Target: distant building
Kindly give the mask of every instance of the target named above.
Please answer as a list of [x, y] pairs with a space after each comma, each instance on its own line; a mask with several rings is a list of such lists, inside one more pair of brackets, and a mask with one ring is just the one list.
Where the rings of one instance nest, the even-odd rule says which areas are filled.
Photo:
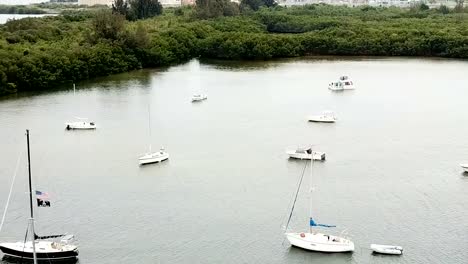
[[181, 4], [184, 5], [195, 5], [195, 0], [182, 0]]
[[[78, 4], [81, 5], [93, 6], [94, 5], [103, 5], [112, 6], [114, 0], [78, 0]], [[159, 0], [163, 7], [174, 7], [181, 6], [182, 2], [182, 0]], [[41, 0], [43, 1], [45, 0]]]
[[103, 5], [112, 6], [112, 2], [113, 4], [114, 0], [78, 0], [78, 4], [81, 5], [93, 6], [96, 5]]
[[182, 5], [182, 0], [159, 0], [159, 1], [162, 5], [164, 7], [177, 7]]

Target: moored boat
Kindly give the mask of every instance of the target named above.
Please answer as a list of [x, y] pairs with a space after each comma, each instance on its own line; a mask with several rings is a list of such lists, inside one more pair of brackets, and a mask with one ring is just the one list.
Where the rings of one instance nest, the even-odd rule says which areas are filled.
[[165, 149], [163, 148], [161, 148], [159, 152], [151, 152], [151, 151], [145, 154], [139, 158], [139, 162], [141, 166], [142, 165], [148, 164], [161, 162], [166, 160], [169, 159], [169, 154], [163, 150]]
[[[30, 216], [25, 239], [21, 242], [8, 242], [0, 243], [0, 250], [7, 256], [21, 259], [32, 259], [36, 264], [38, 260], [43, 260], [49, 262], [70, 259], [76, 259], [79, 253], [78, 251], [78, 247], [69, 243], [73, 237], [72, 235], [60, 235], [38, 236], [35, 232], [35, 224], [33, 204], [33, 192], [31, 178], [30, 146], [29, 141], [29, 130], [26, 130], [27, 142], [29, 185], [29, 192]], [[49, 207], [50, 205], [47, 194], [36, 190], [36, 195], [37, 205]], [[59, 242], [51, 241], [49, 239], [57, 239], [62, 238]]]
[[196, 102], [205, 100], [207, 99], [207, 95], [201, 94], [194, 94], [192, 97], [192, 102]]
[[338, 81], [330, 83], [328, 87], [328, 89], [333, 90], [331, 91], [336, 91], [351, 90], [355, 89], [354, 83], [353, 82], [348, 76], [344, 75], [342, 76], [340, 76]]
[[[333, 225], [321, 224], [316, 223], [311, 215], [309, 218], [309, 228], [308, 232], [286, 232], [285, 235], [292, 246], [298, 247], [307, 250], [314, 251], [331, 253], [350, 252], [354, 251], [354, 243], [350, 240], [344, 237], [318, 232], [314, 229], [319, 227], [330, 228], [337, 227]], [[296, 191], [293, 205], [286, 226], [287, 231], [290, 222], [300, 189], [307, 163], [306, 163]], [[312, 213], [311, 198], [312, 196], [310, 192], [309, 197], [309, 204], [310, 210]], [[311, 164], [310, 183], [312, 182], [312, 170], [313, 158], [310, 163]], [[309, 186], [311, 192], [313, 186]]]
[[311, 146], [305, 147], [287, 150], [286, 149], [286, 153], [289, 157], [294, 159], [309, 160], [313, 158], [315, 160], [324, 161], [326, 158], [326, 154], [323, 152], [313, 151]]
[[374, 252], [382, 254], [399, 255], [401, 255], [403, 251], [403, 248], [400, 246], [387, 245], [371, 244], [370, 247]]
[[311, 122], [331, 123], [334, 123], [337, 119], [335, 115], [332, 111], [325, 111], [321, 114], [319, 115], [309, 116], [308, 120]]
[[76, 118], [80, 120], [79, 121], [73, 122], [65, 123], [67, 131], [68, 130], [76, 130], [74, 129], [81, 130], [87, 130], [96, 129], [96, 125], [95, 122], [88, 122], [86, 118], [78, 118], [78, 117]]

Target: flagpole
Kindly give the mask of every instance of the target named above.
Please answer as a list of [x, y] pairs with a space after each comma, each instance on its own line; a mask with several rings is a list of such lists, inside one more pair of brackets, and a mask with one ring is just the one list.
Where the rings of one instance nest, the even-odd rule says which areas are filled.
[[32, 242], [33, 256], [33, 260], [34, 264], [37, 264], [37, 259], [35, 245], [35, 239], [34, 220], [33, 199], [32, 186], [31, 171], [30, 150], [29, 134], [29, 130], [27, 128], [26, 132], [27, 140], [27, 150], [28, 164], [29, 184], [30, 207], [30, 219], [31, 229], [33, 237]]

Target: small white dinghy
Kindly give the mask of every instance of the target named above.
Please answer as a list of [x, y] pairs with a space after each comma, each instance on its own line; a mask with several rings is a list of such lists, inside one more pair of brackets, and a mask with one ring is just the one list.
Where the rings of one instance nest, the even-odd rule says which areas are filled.
[[403, 251], [403, 248], [400, 246], [387, 245], [371, 244], [370, 247], [374, 252], [382, 254], [399, 255], [401, 255]]
[[311, 122], [315, 122], [330, 123], [334, 123], [337, 119], [332, 111], [323, 111], [321, 115], [309, 116], [308, 120]]
[[194, 94], [192, 97], [192, 102], [197, 102], [202, 101], [207, 99], [207, 95], [201, 94]]
[[464, 171], [468, 173], [468, 163], [464, 163], [466, 164], [460, 164], [460, 165], [464, 170]]
[[311, 146], [293, 149], [286, 150], [286, 154], [290, 157], [289, 158], [305, 160], [310, 160], [313, 158], [314, 160], [323, 161], [326, 159], [326, 154], [323, 152], [313, 151]]

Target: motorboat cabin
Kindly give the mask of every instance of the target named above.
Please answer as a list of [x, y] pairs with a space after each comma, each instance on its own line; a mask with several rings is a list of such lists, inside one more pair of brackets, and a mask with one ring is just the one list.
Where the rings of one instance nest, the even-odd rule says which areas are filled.
[[338, 81], [330, 83], [328, 89], [335, 91], [350, 90], [355, 89], [355, 87], [353, 81], [347, 76], [340, 76]]
[[311, 147], [302, 147], [304, 148], [300, 148], [289, 150], [286, 151], [286, 152], [290, 158], [296, 159], [307, 160], [311, 160], [311, 159], [320, 161], [324, 161], [326, 158], [326, 156], [324, 152], [313, 151]]

